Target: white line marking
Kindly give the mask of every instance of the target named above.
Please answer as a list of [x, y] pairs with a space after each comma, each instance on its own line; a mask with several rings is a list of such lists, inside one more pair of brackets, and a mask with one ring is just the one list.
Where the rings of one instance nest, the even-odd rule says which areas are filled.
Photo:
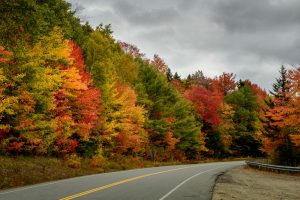
[[221, 167], [215, 168], [201, 172], [194, 175], [188, 178], [175, 187], [170, 191], [162, 197], [158, 200], [163, 200], [165, 199], [176, 190], [190, 180], [197, 176], [207, 172], [210, 171], [218, 169], [225, 167], [223, 166]]

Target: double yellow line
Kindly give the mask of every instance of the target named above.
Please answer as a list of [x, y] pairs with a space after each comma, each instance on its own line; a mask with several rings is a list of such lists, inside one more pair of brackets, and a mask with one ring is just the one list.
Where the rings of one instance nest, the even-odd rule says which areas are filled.
[[99, 187], [89, 190], [86, 191], [62, 198], [59, 200], [71, 200], [85, 195], [93, 193], [99, 191], [115, 186], [125, 183], [133, 181], [147, 177], [159, 174], [175, 171], [183, 169], [189, 168], [191, 167], [181, 167], [183, 168], [179, 168], [168, 170], [162, 171], [154, 173], [147, 174], [130, 178], [122, 180], [122, 181], [115, 182], [110, 184]]

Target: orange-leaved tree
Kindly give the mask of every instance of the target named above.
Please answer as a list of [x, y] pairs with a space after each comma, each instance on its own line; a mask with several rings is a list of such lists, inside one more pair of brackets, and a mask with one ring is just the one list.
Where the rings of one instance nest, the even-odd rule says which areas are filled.
[[293, 150], [293, 145], [291, 141], [291, 135], [294, 135], [298, 133], [299, 119], [298, 120], [299, 112], [297, 106], [297, 82], [299, 82], [296, 70], [292, 71], [288, 74], [288, 71], [282, 66], [280, 70], [280, 77], [276, 79], [277, 81], [273, 86], [272, 97], [267, 101], [268, 107], [265, 111], [265, 128], [264, 149], [268, 154], [276, 163], [288, 165], [294, 165], [295, 162], [298, 162], [295, 156], [295, 152]]

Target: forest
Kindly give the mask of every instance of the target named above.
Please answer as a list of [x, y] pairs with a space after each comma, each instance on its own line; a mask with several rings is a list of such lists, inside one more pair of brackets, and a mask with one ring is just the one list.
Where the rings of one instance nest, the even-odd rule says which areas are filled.
[[277, 66], [278, 77], [274, 82], [272, 91], [267, 91], [249, 80], [236, 80], [235, 74], [226, 71], [215, 77], [207, 77], [200, 69], [184, 78], [173, 72], [158, 54], [149, 59], [135, 45], [114, 39], [111, 25], [102, 25], [92, 27], [88, 22], [83, 24], [71, 8], [71, 4], [63, 0], [1, 0], [0, 5], [1, 18], [0, 25], [0, 156], [44, 156], [64, 158], [87, 158], [96, 167], [107, 160], [125, 157], [156, 161], [176, 160], [181, 161], [209, 158], [248, 157], [268, 157], [278, 164], [298, 166], [300, 161], [300, 67], [294, 67], [289, 70], [284, 66]]

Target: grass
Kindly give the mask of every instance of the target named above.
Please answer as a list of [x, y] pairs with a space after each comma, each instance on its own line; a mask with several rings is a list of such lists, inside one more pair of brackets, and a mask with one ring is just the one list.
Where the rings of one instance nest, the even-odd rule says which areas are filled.
[[[112, 160], [107, 160], [97, 167], [92, 167], [89, 160], [86, 159], [76, 160], [76, 162], [73, 160], [70, 161], [52, 157], [26, 157], [22, 156], [14, 157], [0, 156], [0, 189], [4, 189], [34, 184], [68, 178], [99, 173], [116, 171], [130, 169], [161, 166], [165, 165], [169, 165], [184, 164], [181, 162], [176, 161], [170, 162], [153, 162], [151, 161], [133, 158], [120, 158], [114, 161]], [[212, 162], [221, 161], [215, 159], [206, 160], [189, 162], [187, 163], [193, 164], [197, 163]], [[227, 159], [222, 161], [228, 161], [233, 159]]]
[[0, 159], [0, 181], [0, 189], [2, 189], [33, 184], [49, 181], [85, 175], [103, 172], [103, 170], [99, 169], [94, 169], [84, 165], [79, 168], [72, 168], [65, 164], [63, 161], [56, 158], [38, 157], [18, 157], [14, 158], [1, 156]]

